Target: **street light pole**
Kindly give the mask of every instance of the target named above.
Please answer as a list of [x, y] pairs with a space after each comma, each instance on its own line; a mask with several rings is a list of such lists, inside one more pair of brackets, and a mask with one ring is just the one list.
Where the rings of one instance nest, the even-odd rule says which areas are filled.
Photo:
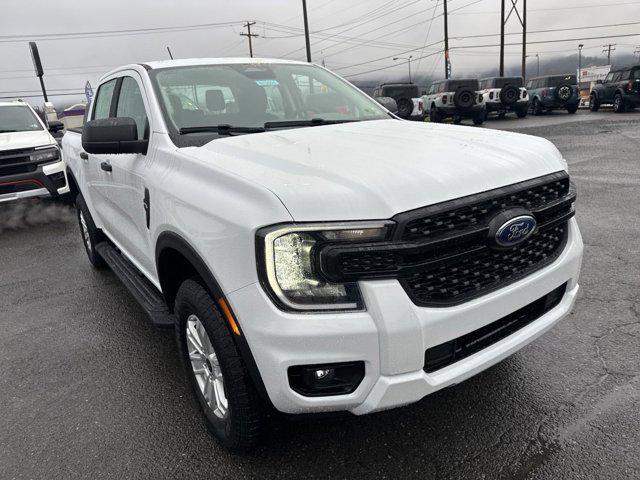
[[412, 55], [408, 56], [410, 57], [394, 57], [393, 60], [396, 61], [399, 59], [407, 60], [408, 64], [409, 79], [409, 83], [412, 83], [411, 72], [411, 63]]

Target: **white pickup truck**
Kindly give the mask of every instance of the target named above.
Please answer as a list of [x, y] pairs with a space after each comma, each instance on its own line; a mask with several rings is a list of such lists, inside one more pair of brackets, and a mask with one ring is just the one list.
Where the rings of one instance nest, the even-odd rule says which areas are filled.
[[231, 450], [244, 450], [256, 443], [270, 408], [290, 414], [347, 411], [358, 415], [408, 404], [442, 388], [461, 382], [516, 352], [568, 314], [576, 299], [583, 246], [574, 215], [575, 192], [560, 152], [549, 142], [540, 138], [497, 131], [409, 122], [398, 119], [355, 87], [318, 65], [280, 60], [229, 58], [162, 61], [119, 67], [103, 76], [81, 134], [69, 131], [62, 140], [88, 258], [96, 268], [108, 263], [157, 325], [174, 326], [187, 373], [212, 433]]
[[58, 144], [50, 132], [58, 131], [63, 127], [61, 123], [52, 121], [48, 127], [27, 103], [20, 101], [0, 102], [0, 203], [31, 197], [56, 197], [69, 192], [65, 171], [65, 165]]

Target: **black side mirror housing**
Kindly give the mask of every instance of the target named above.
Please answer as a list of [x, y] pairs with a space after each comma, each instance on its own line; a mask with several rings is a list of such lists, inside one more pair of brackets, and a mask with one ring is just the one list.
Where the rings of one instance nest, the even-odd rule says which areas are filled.
[[60, 121], [56, 120], [52, 120], [48, 122], [48, 130], [52, 133], [58, 132], [64, 129], [64, 124]]
[[379, 97], [374, 99], [381, 105], [392, 113], [396, 114], [398, 110], [397, 104], [395, 100], [393, 98], [389, 97]]
[[135, 153], [146, 154], [148, 147], [148, 140], [138, 140], [137, 126], [134, 120], [128, 117], [116, 117], [87, 121], [83, 128], [82, 137], [82, 144], [83, 148], [87, 153], [96, 154], [120, 154]]
[[595, 81], [597, 82], [595, 83], [599, 84], [603, 84], [603, 80], [599, 79]]

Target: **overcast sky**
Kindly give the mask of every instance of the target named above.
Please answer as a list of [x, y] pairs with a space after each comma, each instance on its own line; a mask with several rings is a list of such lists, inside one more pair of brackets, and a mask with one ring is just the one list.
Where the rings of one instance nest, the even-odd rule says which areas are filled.
[[[169, 58], [165, 47], [170, 46], [175, 58], [248, 56], [248, 41], [241, 35], [244, 20], [256, 21], [251, 32], [259, 35], [253, 42], [255, 56], [305, 59], [301, 0], [107, 0], [2, 0], [0, 19], [0, 97], [19, 91], [22, 96], [39, 93], [39, 83], [34, 76], [28, 45], [28, 40], [37, 40], [44, 68], [47, 88], [53, 92], [64, 93], [82, 92], [87, 79], [95, 86], [99, 77], [110, 68], [122, 64]], [[444, 75], [442, 48], [443, 26], [443, 0], [308, 0], [313, 60], [320, 63], [353, 80], [388, 78], [408, 70], [403, 60], [393, 61], [393, 57], [413, 55], [412, 71], [422, 74]], [[528, 0], [528, 51], [544, 58], [576, 52], [578, 43], [584, 43], [584, 55], [601, 55], [603, 43], [617, 43], [615, 55], [622, 52], [631, 53], [640, 42], [640, 36], [619, 36], [640, 33], [640, 0]], [[500, 22], [500, 0], [448, 0], [450, 44], [453, 76], [466, 76], [481, 72], [498, 64], [498, 50]], [[519, 64], [520, 45], [507, 46], [507, 63]], [[514, 14], [506, 29], [507, 33], [522, 31]], [[637, 24], [571, 30], [567, 29], [633, 22]], [[507, 43], [521, 43], [520, 34], [507, 35]], [[578, 39], [560, 43], [535, 43], [549, 40]], [[66, 102], [82, 97], [64, 96], [56, 100]], [[534, 31], [566, 29], [561, 31], [538, 33]], [[618, 38], [586, 39], [614, 35]], [[42, 99], [32, 98], [35, 105]], [[464, 38], [479, 35], [487, 37]]]

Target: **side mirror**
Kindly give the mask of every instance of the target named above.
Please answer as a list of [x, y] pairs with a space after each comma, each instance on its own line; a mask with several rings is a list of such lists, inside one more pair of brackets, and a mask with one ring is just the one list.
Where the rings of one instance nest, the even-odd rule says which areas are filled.
[[48, 122], [48, 129], [51, 133], [55, 133], [60, 131], [64, 129], [64, 124], [60, 121], [56, 120], [52, 120]]
[[601, 79], [599, 79], [595, 81], [597, 82], [595, 83], [599, 84], [603, 84], [603, 80]]
[[398, 110], [397, 104], [395, 100], [393, 98], [389, 97], [379, 97], [374, 99], [381, 105], [392, 113], [396, 114]]
[[82, 134], [82, 144], [83, 148], [87, 153], [96, 154], [117, 154], [136, 153], [147, 154], [148, 140], [138, 140], [137, 126], [134, 120], [128, 117], [115, 117], [88, 121], [84, 126]]

